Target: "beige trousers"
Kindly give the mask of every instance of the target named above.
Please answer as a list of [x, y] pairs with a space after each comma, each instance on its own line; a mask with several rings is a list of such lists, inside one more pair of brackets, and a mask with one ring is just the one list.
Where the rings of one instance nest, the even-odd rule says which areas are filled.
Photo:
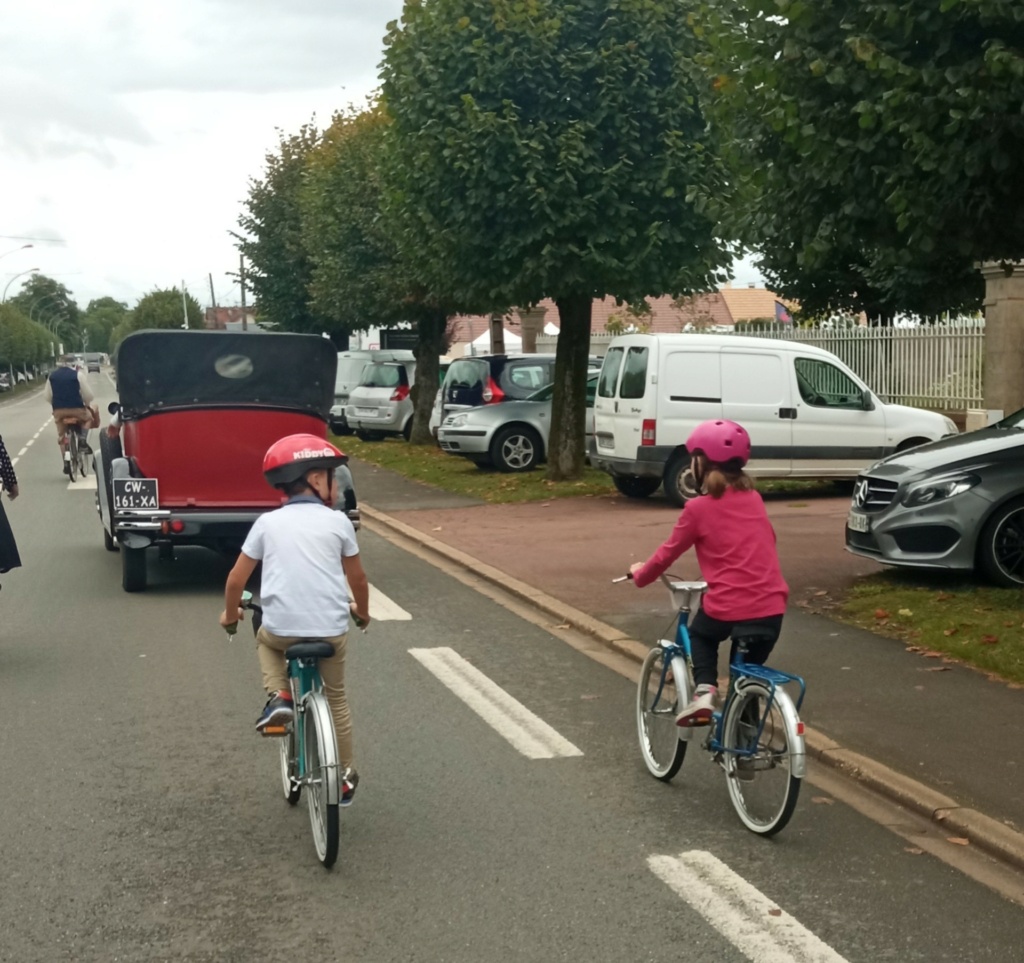
[[[335, 651], [334, 657], [320, 659], [318, 663], [326, 697], [331, 710], [336, 736], [339, 762], [344, 767], [353, 767], [353, 748], [351, 716], [346, 696], [344, 680], [347, 634], [321, 640], [333, 644]], [[257, 652], [262, 672], [264, 689], [270, 694], [289, 690], [290, 685], [287, 674], [287, 663], [283, 653], [292, 643], [311, 640], [278, 636], [261, 627], [256, 636]]]

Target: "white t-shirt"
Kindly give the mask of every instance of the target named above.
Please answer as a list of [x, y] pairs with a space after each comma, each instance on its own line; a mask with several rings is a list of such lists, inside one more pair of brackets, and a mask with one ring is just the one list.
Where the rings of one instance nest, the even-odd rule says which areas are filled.
[[278, 509], [260, 516], [253, 525], [241, 551], [252, 559], [262, 560], [261, 598], [263, 609], [263, 623], [269, 632], [283, 637], [328, 638], [340, 635], [348, 631], [350, 594], [340, 559], [357, 555], [359, 551], [352, 522], [342, 513], [331, 509], [309, 496], [299, 496]]

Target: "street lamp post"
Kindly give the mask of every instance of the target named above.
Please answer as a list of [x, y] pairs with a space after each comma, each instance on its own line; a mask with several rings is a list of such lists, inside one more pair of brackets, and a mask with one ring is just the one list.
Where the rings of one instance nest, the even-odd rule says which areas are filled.
[[20, 277], [39, 271], [39, 267], [35, 267], [24, 271], [11, 277], [4, 288], [3, 294], [0, 298], [0, 304], [5, 303], [6, 299], [7, 293], [12, 283]]
[[10, 254], [15, 253], [24, 249], [33, 248], [34, 244], [28, 243], [19, 247], [0, 254], [0, 258], [4, 257]]

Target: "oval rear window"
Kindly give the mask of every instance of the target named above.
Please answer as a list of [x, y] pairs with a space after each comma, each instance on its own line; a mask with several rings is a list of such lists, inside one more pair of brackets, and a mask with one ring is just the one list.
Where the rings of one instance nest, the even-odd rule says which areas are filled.
[[253, 373], [253, 363], [249, 357], [239, 354], [230, 354], [219, 357], [214, 363], [215, 372], [222, 377], [233, 380], [240, 380], [250, 377]]

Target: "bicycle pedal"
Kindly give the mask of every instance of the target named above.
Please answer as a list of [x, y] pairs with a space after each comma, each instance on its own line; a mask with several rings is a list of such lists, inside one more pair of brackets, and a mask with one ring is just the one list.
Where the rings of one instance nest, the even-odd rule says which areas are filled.
[[265, 737], [280, 737], [287, 736], [289, 730], [287, 726], [268, 726], [260, 730], [261, 735]]

